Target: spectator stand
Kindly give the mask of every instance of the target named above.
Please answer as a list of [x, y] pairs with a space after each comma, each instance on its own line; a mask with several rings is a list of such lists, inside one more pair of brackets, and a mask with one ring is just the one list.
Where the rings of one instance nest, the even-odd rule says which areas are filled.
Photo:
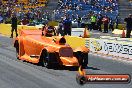
[[69, 14], [71, 16], [73, 14], [77, 14], [82, 17], [82, 16], [86, 15], [90, 12], [92, 11], [96, 13], [94, 14], [101, 14], [109, 16], [111, 18], [115, 19], [114, 16], [115, 18], [118, 14], [118, 4], [117, 0], [85, 0], [81, 1], [75, 0], [60, 0], [62, 1], [58, 2], [58, 6], [59, 6], [57, 10], [55, 12], [55, 16], [56, 20], [62, 17], [66, 14]]

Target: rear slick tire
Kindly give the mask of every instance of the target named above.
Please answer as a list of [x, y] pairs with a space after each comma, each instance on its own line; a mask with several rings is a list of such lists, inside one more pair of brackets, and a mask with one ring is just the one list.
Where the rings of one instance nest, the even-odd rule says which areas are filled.
[[77, 57], [79, 64], [80, 65], [84, 68], [86, 68], [88, 64], [88, 53], [76, 52], [75, 55], [75, 57]]
[[51, 66], [51, 65], [48, 61], [48, 60], [43, 59], [43, 66], [47, 68], [50, 68]]

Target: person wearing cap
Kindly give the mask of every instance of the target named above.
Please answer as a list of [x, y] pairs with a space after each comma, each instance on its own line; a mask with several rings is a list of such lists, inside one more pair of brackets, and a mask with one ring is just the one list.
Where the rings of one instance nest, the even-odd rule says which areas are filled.
[[132, 14], [129, 14], [129, 16], [123, 20], [126, 22], [126, 27], [127, 29], [126, 32], [127, 30], [126, 34], [126, 38], [130, 38], [130, 36], [132, 28]]
[[16, 15], [13, 15], [11, 19], [11, 25], [12, 29], [11, 30], [11, 34], [10, 38], [13, 38], [13, 33], [15, 29], [16, 34], [16, 38], [18, 36], [17, 29], [17, 19]]

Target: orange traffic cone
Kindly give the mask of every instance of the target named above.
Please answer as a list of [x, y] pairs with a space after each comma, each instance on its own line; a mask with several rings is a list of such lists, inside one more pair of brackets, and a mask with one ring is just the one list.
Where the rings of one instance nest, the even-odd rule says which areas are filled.
[[125, 28], [123, 26], [122, 37], [123, 38], [125, 38], [125, 31], [124, 30]]
[[90, 35], [86, 27], [83, 34], [83, 38], [88, 38]]

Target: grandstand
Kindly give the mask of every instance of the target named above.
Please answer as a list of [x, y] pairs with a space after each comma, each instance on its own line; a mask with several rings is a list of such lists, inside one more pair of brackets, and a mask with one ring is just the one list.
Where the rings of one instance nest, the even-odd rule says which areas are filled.
[[5, 5], [13, 3], [16, 3], [12, 5], [14, 6], [11, 8], [14, 8], [15, 12], [23, 11], [26, 12], [30, 11], [32, 9], [39, 7], [45, 7], [45, 5], [47, 2], [47, 0], [39, 0], [36, 2], [31, 2], [28, 0], [16, 0], [12, 1], [8, 0], [2, 0], [2, 3]]
[[55, 15], [56, 19], [58, 19], [63, 16], [65, 15], [63, 14], [71, 14], [69, 15], [73, 14], [77, 14], [82, 17], [82, 16], [86, 15], [90, 12], [92, 11], [93, 12], [96, 14], [101, 14], [109, 16], [111, 18], [115, 19], [119, 12], [118, 11], [118, 1], [116, 0], [79, 0], [81, 1], [77, 0], [62, 0], [62, 2], [59, 2], [59, 6], [56, 14]]
[[[113, 20], [117, 19], [118, 15], [119, 15], [121, 19], [122, 17], [122, 21], [129, 13], [132, 13], [132, 1], [130, 0], [11, 0], [1, 0], [2, 2], [1, 6], [0, 11], [2, 14], [6, 14], [4, 10], [2, 9], [7, 9], [8, 6], [8, 13], [10, 13], [10, 11], [17, 14], [19, 19], [21, 20], [24, 17], [23, 14], [25, 15], [30, 14], [31, 17], [30, 18], [34, 17], [35, 19], [44, 18], [42, 19], [54, 20], [58, 20], [62, 18], [60, 17], [64, 17], [65, 14], [69, 14], [72, 19], [73, 14], [74, 15], [75, 19], [78, 14], [80, 17], [84, 17], [88, 15], [89, 13], [93, 13], [97, 15], [99, 14], [106, 15], [110, 18], [115, 19]], [[11, 13], [10, 15], [8, 14], [10, 16], [6, 17], [9, 18], [11, 17]], [[5, 19], [6, 19], [3, 15], [2, 17]], [[33, 2], [33, 1], [37, 1], [38, 2]], [[40, 14], [39, 15], [39, 16], [36, 15]], [[11, 2], [11, 6], [10, 4]], [[38, 17], [40, 18], [37, 18]]]
[[131, 13], [132, 15], [132, 0], [120, 0], [119, 3], [119, 10], [120, 18], [124, 18], [128, 16], [128, 14], [130, 14]]
[[20, 24], [20, 22], [24, 17], [24, 16], [28, 17], [28, 18], [30, 21], [31, 22], [34, 20], [40, 20], [41, 17], [41, 19], [45, 17], [42, 17], [47, 13], [42, 9], [46, 8], [47, 2], [49, 1], [45, 0], [39, 0], [36, 2], [32, 2], [28, 0], [16, 0], [12, 1], [8, 0], [2, 0], [1, 4], [0, 5], [1, 9], [0, 7], [0, 15], [3, 19], [4, 24], [5, 23], [9, 23], [11, 22], [10, 19], [12, 14], [16, 14], [19, 20], [18, 19], [18, 24]]

